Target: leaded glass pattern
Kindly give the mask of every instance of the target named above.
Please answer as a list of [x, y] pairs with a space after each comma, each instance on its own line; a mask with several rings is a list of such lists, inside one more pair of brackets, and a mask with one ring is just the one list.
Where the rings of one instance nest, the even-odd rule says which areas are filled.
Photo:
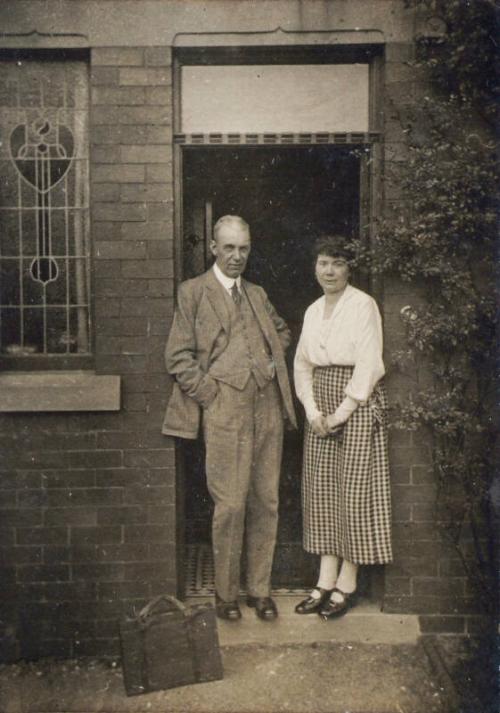
[[77, 61], [4, 61], [0, 61], [0, 354], [12, 356], [67, 354], [88, 354], [90, 350], [89, 270], [90, 266], [88, 176], [88, 81], [86, 63]]

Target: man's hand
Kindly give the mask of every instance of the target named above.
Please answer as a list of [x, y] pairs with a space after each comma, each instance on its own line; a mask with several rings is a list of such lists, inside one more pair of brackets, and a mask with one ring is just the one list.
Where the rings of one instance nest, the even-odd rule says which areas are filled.
[[210, 387], [208, 391], [208, 398], [205, 398], [201, 405], [205, 409], [209, 408], [214, 402], [219, 392], [218, 382], [207, 375], [206, 375], [205, 379], [207, 383], [207, 388]]
[[310, 424], [313, 431], [317, 436], [321, 437], [325, 437], [328, 435], [329, 429], [325, 415], [320, 415], [313, 420]]

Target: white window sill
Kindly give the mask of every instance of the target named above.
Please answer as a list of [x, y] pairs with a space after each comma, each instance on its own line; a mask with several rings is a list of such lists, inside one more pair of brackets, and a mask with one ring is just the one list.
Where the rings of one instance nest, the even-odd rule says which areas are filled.
[[120, 376], [110, 375], [97, 375], [91, 371], [60, 371], [14, 372], [0, 372], [0, 412], [23, 412], [118, 411], [120, 407]]

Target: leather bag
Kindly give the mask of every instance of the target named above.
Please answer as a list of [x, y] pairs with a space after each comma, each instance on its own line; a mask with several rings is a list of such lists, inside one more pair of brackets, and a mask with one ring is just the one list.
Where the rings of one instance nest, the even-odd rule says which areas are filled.
[[203, 604], [187, 607], [174, 597], [167, 595], [159, 595], [147, 604], [136, 617], [125, 617], [120, 624], [123, 674], [126, 692], [129, 696], [196, 683], [223, 679], [223, 673], [214, 608], [212, 604]]

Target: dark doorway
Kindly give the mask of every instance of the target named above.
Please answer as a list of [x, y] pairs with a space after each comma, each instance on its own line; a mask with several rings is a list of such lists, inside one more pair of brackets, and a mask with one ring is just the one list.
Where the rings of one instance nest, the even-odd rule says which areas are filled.
[[[288, 355], [290, 373], [305, 310], [321, 293], [314, 279], [310, 251], [314, 238], [321, 233], [340, 233], [356, 237], [362, 228], [360, 221], [364, 167], [367, 150], [357, 147], [320, 146], [208, 147], [187, 148], [183, 150], [183, 256], [184, 278], [195, 276], [208, 268], [211, 263], [208, 247], [213, 224], [224, 214], [241, 215], [251, 225], [252, 251], [245, 277], [263, 286], [275, 307], [287, 322], [292, 332], [293, 340]], [[315, 558], [303, 552], [301, 542], [302, 533], [300, 492], [303, 421], [302, 407], [297, 403], [299, 430], [286, 432], [281, 479], [279, 532], [272, 585], [281, 588], [302, 588], [312, 583], [317, 565]], [[185, 473], [185, 543], [191, 546], [210, 543], [211, 500], [205, 486], [203, 443], [186, 444], [184, 451]]]

